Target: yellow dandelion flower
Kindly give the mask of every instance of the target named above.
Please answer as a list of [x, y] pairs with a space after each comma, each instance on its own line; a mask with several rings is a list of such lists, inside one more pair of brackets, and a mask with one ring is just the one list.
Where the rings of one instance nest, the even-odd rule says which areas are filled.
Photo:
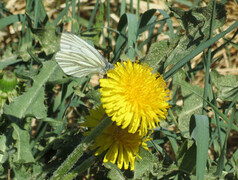
[[128, 62], [118, 63], [115, 65], [115, 69], [109, 70], [107, 74], [107, 78], [100, 80], [101, 91], [101, 101], [106, 112], [118, 126], [122, 126], [122, 129], [128, 128], [129, 133], [134, 133], [138, 131], [140, 135], [147, 135], [147, 128], [152, 130], [160, 121], [165, 119], [167, 114], [167, 109], [170, 107], [167, 101], [170, 99], [170, 93], [162, 76], [157, 73], [152, 73], [152, 68], [149, 68], [146, 64], [142, 65], [135, 63], [130, 62], [132, 61], [126, 61]]
[[[97, 149], [95, 153], [96, 157], [105, 151], [107, 151], [104, 157], [103, 162], [110, 162], [116, 164], [121, 169], [124, 165], [124, 169], [128, 169], [130, 164], [130, 169], [134, 171], [134, 165], [136, 156], [140, 157], [139, 156], [138, 153], [140, 145], [141, 146], [148, 150], [147, 145], [148, 144], [144, 143], [150, 139], [147, 139], [143, 140], [142, 135], [141, 137], [138, 133], [130, 134], [127, 129], [122, 129], [114, 124], [112, 124], [112, 125], [105, 129], [103, 133], [98, 137], [96, 139], [91, 149]], [[90, 131], [87, 132], [83, 135], [88, 135], [101, 121], [106, 114], [102, 106], [101, 105], [98, 109], [94, 110], [91, 111], [89, 116], [86, 117], [87, 121], [82, 125], [89, 127]]]

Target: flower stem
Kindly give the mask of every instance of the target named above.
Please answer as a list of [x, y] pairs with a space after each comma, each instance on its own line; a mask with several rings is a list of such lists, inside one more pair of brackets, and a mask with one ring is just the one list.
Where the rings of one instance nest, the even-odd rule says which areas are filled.
[[78, 160], [83, 154], [83, 153], [94, 141], [103, 131], [105, 129], [112, 124], [112, 122], [110, 118], [108, 117], [101, 122], [87, 137], [86, 136], [82, 143], [79, 144], [74, 150], [61, 165], [53, 174], [53, 175], [51, 178], [51, 180], [55, 180], [62, 179], [62, 178], [72, 167]]

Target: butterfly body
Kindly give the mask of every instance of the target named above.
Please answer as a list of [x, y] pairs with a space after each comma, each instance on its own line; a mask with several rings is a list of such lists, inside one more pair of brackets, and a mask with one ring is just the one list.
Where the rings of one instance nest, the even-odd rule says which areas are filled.
[[104, 57], [92, 46], [77, 36], [73, 34], [69, 33], [62, 33], [60, 44], [60, 50], [56, 55], [56, 60], [59, 65], [66, 74], [69, 75], [76, 77], [81, 77], [86, 76], [92, 74], [98, 74], [98, 73], [102, 74], [106, 72], [106, 70], [112, 68], [112, 65], [106, 61]]

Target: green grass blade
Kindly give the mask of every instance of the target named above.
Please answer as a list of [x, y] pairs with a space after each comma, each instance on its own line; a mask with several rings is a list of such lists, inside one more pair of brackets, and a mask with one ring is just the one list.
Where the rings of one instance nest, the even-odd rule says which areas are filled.
[[190, 1], [184, 0], [176, 0], [176, 2], [181, 3], [179, 4], [185, 5], [189, 7], [191, 7], [193, 5]]
[[127, 17], [125, 13], [120, 19], [120, 20], [118, 24], [117, 30], [119, 34], [118, 35], [115, 46], [114, 51], [114, 58], [112, 59], [117, 60], [118, 60], [120, 56], [121, 50], [122, 52], [122, 47], [123, 47], [127, 40], [126, 32], [127, 24]]
[[18, 22], [23, 21], [24, 17], [24, 16], [23, 14], [19, 14], [17, 15], [12, 15], [5, 17], [1, 19], [0, 20], [0, 29], [5, 27], [6, 26], [7, 26], [16, 22]]
[[78, 160], [83, 154], [85, 149], [86, 149], [90, 146], [91, 146], [95, 139], [97, 137], [102, 133], [104, 129], [111, 125], [112, 122], [110, 118], [107, 117], [87, 136], [85, 137], [84, 141], [77, 146], [74, 150], [68, 157], [54, 173], [52, 177], [51, 176], [51, 180], [55, 180], [62, 179], [62, 178], [72, 167]]
[[[136, 16], [139, 17], [140, 15], [140, 0], [137, 0], [137, 5], [136, 12]], [[133, 7], [133, 0], [131, 3], [132, 9]], [[129, 12], [133, 13], [133, 11], [131, 11]]]
[[[130, 9], [130, 13], [132, 13], [133, 15], [134, 11], [133, 4], [133, 0], [130, 0], [130, 5], [129, 3]], [[136, 13], [138, 10], [138, 8], [139, 4], [137, 2], [137, 8]]]
[[134, 59], [135, 55], [135, 47], [137, 39], [137, 36], [138, 24], [136, 15], [132, 14], [126, 14], [127, 18], [128, 26], [128, 41], [127, 48], [128, 50], [127, 54], [130, 59]]
[[[27, 18], [27, 13], [31, 11], [31, 6], [32, 8], [33, 1], [28, 0], [27, 2], [26, 0], [26, 7], [25, 11], [26, 13], [24, 15], [22, 23], [22, 27], [20, 32], [21, 36], [20, 34], [19, 39], [18, 45], [19, 49], [20, 49], [20, 48], [23, 44], [24, 43], [23, 40], [23, 35], [25, 31], [26, 26], [28, 17]], [[25, 43], [28, 39], [31, 39], [29, 33], [30, 29], [29, 31], [29, 28], [26, 29], [26, 34], [27, 34], [25, 39]]]
[[39, 15], [40, 17], [39, 12], [40, 9], [39, 6], [40, 1], [38, 0], [39, 1], [35, 1], [35, 6], [34, 10], [35, 8], [34, 13], [35, 11], [34, 19], [34, 23], [33, 27], [36, 28], [37, 28], [38, 23], [40, 20]]
[[[170, 33], [170, 35], [171, 39], [174, 35], [174, 30], [172, 24], [172, 22], [169, 15], [164, 11], [160, 9], [151, 9], [147, 11], [141, 16], [141, 17], [139, 21], [139, 27], [138, 34], [140, 34], [145, 31], [150, 29], [154, 29], [152, 27], [158, 23], [162, 23], [162, 22], [166, 21], [168, 25]], [[157, 10], [162, 14], [164, 18], [160, 20], [156, 21], [153, 20], [157, 18], [155, 18], [153, 17], [155, 13]]]
[[62, 18], [66, 15], [67, 15], [68, 10], [70, 6], [67, 2], [66, 5], [66, 6], [63, 11], [62, 10], [52, 23], [53, 26], [56, 26], [61, 19], [62, 21]]
[[22, 59], [17, 59], [18, 54], [17, 56], [17, 54], [13, 54], [13, 55], [6, 57], [2, 58], [0, 61], [0, 70], [1, 70], [8, 66], [22, 61]]
[[[76, 0], [72, 0], [71, 7], [72, 5], [72, 18], [75, 19], [75, 14], [76, 4]], [[74, 28], [75, 23], [72, 23], [71, 30], [72, 34], [74, 32], [75, 26]], [[79, 1], [78, 3], [80, 3]]]
[[232, 127], [235, 117], [236, 111], [237, 111], [235, 106], [234, 106], [230, 120], [228, 122], [228, 127], [226, 131], [226, 136], [224, 142], [224, 143], [221, 154], [218, 161], [216, 173], [214, 174], [218, 175], [221, 175], [224, 167], [225, 165], [226, 156], [227, 148], [227, 141]]
[[173, 66], [170, 70], [166, 72], [163, 76], [166, 80], [172, 76], [173, 75], [188, 62], [197, 55], [213, 44], [221, 38], [225, 36], [226, 34], [230, 32], [234, 29], [238, 27], [238, 21], [237, 21], [233, 24], [227, 29], [216, 36], [214, 38], [210, 39], [204, 43], [203, 43], [196, 48], [193, 52], [189, 54], [185, 57], [179, 62]]
[[93, 21], [96, 15], [97, 10], [99, 6], [99, 1], [101, 0], [97, 0], [91, 15], [90, 18], [89, 23], [87, 28], [88, 30], [92, 28], [93, 26]]
[[174, 30], [172, 22], [170, 17], [166, 12], [161, 9], [157, 9], [163, 16], [167, 23], [169, 28], [169, 34], [170, 38], [173, 38], [174, 36]]
[[237, 103], [238, 99], [238, 95], [237, 93], [235, 97], [229, 106], [225, 111], [225, 115], [228, 115], [228, 113], [235, 103]]
[[62, 180], [66, 180], [73, 179], [77, 176], [80, 175], [94, 164], [97, 159], [97, 157], [93, 155], [91, 156], [85, 160], [78, 166], [73, 169], [67, 174], [64, 176]]
[[190, 125], [194, 126], [193, 133], [192, 131], [191, 137], [193, 137], [196, 141], [196, 147], [197, 145], [196, 154], [196, 176], [197, 180], [203, 180], [204, 178], [206, 165], [208, 152], [209, 136], [209, 121], [207, 116], [203, 115], [196, 115], [196, 114], [192, 116], [191, 120]]
[[120, 18], [124, 13], [125, 15], [126, 9], [126, 0], [122, 0], [121, 2], [120, 11]]
[[[209, 75], [210, 70], [211, 58], [211, 49], [212, 51], [211, 47], [209, 47], [208, 52], [207, 60], [206, 58], [202, 59], [206, 61], [204, 61], [205, 69], [205, 79], [204, 92], [204, 96], [203, 94], [204, 99], [207, 99], [208, 93], [209, 92], [208, 89], [210, 87], [207, 87], [212, 85], [209, 83], [210, 77], [210, 73]], [[209, 39], [212, 39], [213, 29], [215, 20], [216, 6], [216, 0], [213, 1], [213, 5], [212, 18], [210, 23], [211, 23], [209, 34]], [[206, 101], [203, 101], [203, 113], [205, 116], [206, 112], [206, 108], [207, 104]]]
[[164, 26], [163, 22], [167, 19], [161, 19], [163, 20], [154, 21], [156, 20], [155, 16], [154, 18], [152, 17], [148, 23], [148, 24], [144, 26], [139, 28], [138, 33], [139, 34], [143, 33], [144, 31], [153, 29], [155, 25], [161, 23], [162, 25], [163, 26]]
[[80, 1], [78, 1], [77, 6], [77, 17], [76, 18], [79, 23], [80, 19]]
[[[192, 92], [199, 97], [207, 102], [219, 116], [228, 123], [229, 122], [229, 118], [225, 115], [215, 106], [209, 101], [205, 99], [196, 92], [191, 89], [192, 88], [187, 87], [184, 83], [182, 84], [183, 83], [174, 82], [174, 83], [179, 85], [182, 86], [186, 87], [187, 89], [188, 90]], [[237, 131], [238, 131], [238, 129], [235, 125], [231, 127], [233, 128], [233, 129]]]

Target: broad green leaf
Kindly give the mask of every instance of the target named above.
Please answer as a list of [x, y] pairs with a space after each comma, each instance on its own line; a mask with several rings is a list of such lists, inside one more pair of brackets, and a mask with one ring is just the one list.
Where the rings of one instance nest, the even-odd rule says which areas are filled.
[[52, 74], [49, 78], [47, 82], [47, 83], [54, 84], [60, 84], [64, 83], [71, 80], [69, 79], [71, 78], [62, 78], [66, 76], [62, 69], [58, 66], [59, 67], [55, 69]]
[[195, 172], [196, 162], [196, 146], [194, 142], [190, 140], [186, 139], [188, 140], [185, 140], [179, 149], [177, 156], [177, 158], [179, 169], [184, 171], [188, 173], [193, 173]]
[[164, 64], [164, 68], [169, 67], [167, 66], [173, 65], [177, 63], [182, 60], [185, 56], [189, 54], [196, 49], [197, 46], [204, 41], [203, 38], [198, 39], [197, 42], [197, 43], [190, 39], [189, 38], [187, 35], [182, 35], [178, 37], [175, 39], [180, 39], [176, 42], [171, 44], [173, 44], [174, 45], [170, 48], [169, 55], [166, 56], [168, 57], [163, 57], [167, 59], [166, 60]]
[[[173, 65], [177, 63], [183, 59], [187, 55], [188, 55], [197, 48], [199, 44], [205, 41], [207, 36], [209, 32], [212, 9], [212, 5], [204, 8], [195, 8], [188, 11], [184, 11], [178, 8], [171, 8], [172, 12], [174, 13], [178, 20], [180, 20], [182, 26], [186, 31], [185, 35], [176, 36], [170, 40], [172, 42], [164, 41], [158, 42], [150, 48], [149, 52], [145, 57], [144, 61], [157, 70], [163, 65], [165, 69], [168, 65]], [[223, 8], [220, 4], [216, 11], [224, 13]], [[218, 22], [222, 21], [224, 24], [224, 16], [218, 16]], [[165, 61], [165, 64], [161, 63]]]
[[155, 164], [158, 164], [158, 161], [156, 157], [150, 152], [141, 147], [140, 146], [139, 152], [139, 156], [143, 159], [141, 159], [138, 157], [136, 157], [135, 166], [134, 179], [142, 179], [142, 177], [146, 174], [150, 172], [153, 172], [153, 168]]
[[14, 153], [14, 157], [13, 161], [17, 163], [30, 163], [35, 161], [33, 156], [31, 150], [29, 142], [30, 140], [30, 136], [28, 132], [19, 128], [16, 124], [13, 123], [12, 126], [14, 130], [12, 136], [13, 138], [16, 142], [15, 146], [17, 150], [15, 154]]
[[[203, 102], [202, 98], [199, 97], [190, 90], [192, 90], [196, 92], [200, 95], [202, 96], [203, 94], [203, 89], [195, 85], [190, 84], [185, 81], [181, 80], [179, 84], [181, 85], [181, 89], [183, 98], [183, 106], [181, 111], [176, 113], [178, 114], [178, 125], [179, 129], [183, 132], [188, 132], [189, 130], [189, 125], [190, 119], [193, 114], [201, 114], [202, 112]], [[184, 136], [188, 137], [188, 133]]]
[[[173, 173], [177, 171], [178, 173], [178, 168], [177, 164], [173, 163], [174, 164], [169, 165], [169, 167], [165, 167], [168, 165], [161, 167], [163, 166], [159, 167], [159, 173], [157, 170], [156, 174], [158, 176], [154, 179], [164, 179], [170, 177], [170, 179], [176, 179], [175, 177], [177, 173]], [[148, 180], [150, 179], [152, 178], [148, 178]]]
[[8, 66], [9, 65], [11, 65], [19, 62], [23, 60], [19, 59], [17, 59], [18, 54], [17, 56], [17, 54], [13, 54], [12, 52], [12, 48], [9, 46], [7, 47], [5, 52], [0, 60], [0, 70], [1, 70]]
[[22, 59], [22, 60], [26, 62], [30, 60], [31, 57], [27, 50], [29, 48], [31, 48], [32, 42], [30, 41], [31, 42], [27, 42], [23, 43], [19, 50], [18, 55], [19, 53], [19, 55]]
[[[235, 109], [233, 106], [232, 116], [231, 114], [231, 119], [229, 120], [224, 114], [219, 111], [219, 109], [210, 102], [206, 100], [205, 100], [215, 111], [218, 115], [222, 117], [222, 119], [226, 121], [228, 124], [228, 130], [226, 132], [226, 139], [228, 139], [229, 133], [232, 127], [233, 128], [237, 130], [237, 128], [233, 122], [235, 115]], [[225, 139], [225, 143], [223, 143], [222, 152], [219, 158], [217, 165], [217, 170], [215, 174], [217, 175], [221, 175], [223, 170], [226, 158], [227, 141]], [[201, 95], [200, 95], [195, 91], [191, 89], [190, 90], [190, 91], [197, 95], [199, 97], [203, 99]]]
[[190, 126], [190, 136], [195, 140], [196, 144], [196, 176], [198, 180], [203, 180], [204, 178], [207, 160], [208, 151], [209, 137], [209, 121], [207, 116], [203, 115], [196, 115], [196, 114], [191, 117]]
[[45, 95], [44, 92], [45, 83], [47, 82], [54, 73], [54, 71], [58, 68], [59, 68], [55, 61], [48, 61], [43, 63], [43, 66], [40, 72], [34, 79], [33, 86], [26, 92], [20, 96], [16, 98], [13, 102], [8, 105], [7, 104], [4, 108], [4, 113], [8, 115], [14, 116], [18, 118], [22, 118], [29, 115], [36, 117], [38, 119], [45, 118], [46, 116], [46, 108], [44, 102]]
[[6, 142], [7, 140], [5, 135], [0, 135], [0, 164], [2, 164], [6, 161], [8, 156], [7, 151], [7, 147]]
[[[209, 2], [208, 6], [204, 7], [196, 7], [191, 9], [187, 11], [185, 11], [180, 8], [173, 8], [171, 7], [170, 9], [174, 15], [180, 23], [182, 27], [186, 32], [191, 41], [191, 37], [194, 40], [201, 36], [202, 34], [205, 35], [209, 33], [210, 23], [212, 15], [213, 6], [213, 2]], [[216, 16], [214, 29], [221, 27], [225, 22], [226, 18], [226, 12], [225, 7], [222, 3], [217, 3], [216, 6]]]
[[[217, 41], [221, 38], [225, 36], [226, 34], [230, 32], [234, 29], [238, 27], [238, 21], [237, 21], [228, 28], [224, 31], [219, 34], [213, 38], [210, 39], [203, 43], [198, 45], [194, 51], [192, 51], [180, 60], [169, 70], [164, 74], [164, 79], [168, 79], [170, 77], [178, 71], [188, 62], [197, 55], [203, 51]], [[182, 49], [180, 53], [183, 53]], [[175, 58], [177, 58], [176, 56]]]
[[15, 178], [21, 180], [29, 178], [30, 172], [27, 172], [27, 168], [23, 165], [19, 167], [14, 167], [13, 169]]
[[177, 35], [175, 39], [174, 37], [170, 43], [168, 40], [164, 40], [159, 42], [156, 42], [152, 44], [149, 51], [146, 55], [144, 59], [141, 61], [142, 63], [145, 62], [146, 63], [156, 71], [161, 67], [163, 67], [163, 65], [166, 59], [168, 54], [174, 49], [177, 44], [177, 40], [179, 39], [179, 35], [178, 37]]
[[13, 166], [14, 175], [15, 179], [21, 180], [25, 180], [40, 179], [47, 179], [47, 171], [43, 170], [44, 166], [43, 164], [39, 163], [35, 162], [37, 163], [31, 164], [33, 165], [29, 167], [28, 165], [22, 165], [14, 167]]
[[39, 87], [33, 85], [34, 86], [27, 91], [27, 92], [15, 99], [14, 100], [11, 104], [5, 106], [4, 109], [4, 113], [10, 115], [14, 116], [18, 118], [22, 118], [26, 116], [33, 116], [39, 119], [46, 117], [46, 108], [44, 104], [44, 86]]
[[217, 97], [223, 100], [230, 101], [234, 100], [235, 97], [238, 92], [238, 76], [232, 75], [222, 75], [217, 72], [215, 70], [211, 72], [212, 81], [215, 85], [218, 90], [218, 95]]
[[[211, 102], [203, 98], [203, 96], [202, 96], [196, 91], [185, 84], [183, 83], [182, 87], [183, 86], [187, 88], [187, 90], [188, 90], [195, 95], [196, 95], [201, 99], [205, 100], [213, 109], [217, 114], [218, 115], [225, 121], [230, 124], [230, 122], [229, 118], [218, 109], [218, 107], [214, 106]], [[232, 128], [237, 131], [238, 131], [238, 129], [236, 125], [235, 124], [231, 124]]]
[[[188, 11], [184, 11], [179, 8], [171, 8], [171, 10], [180, 23], [183, 28], [186, 32], [179, 40], [176, 47], [173, 50], [169, 55], [165, 63], [165, 67], [169, 66], [167, 65], [175, 64], [185, 57], [187, 55], [194, 51], [198, 45], [205, 41], [207, 35], [208, 36], [210, 28], [210, 24], [212, 13], [212, 6], [210, 2], [210, 6], [204, 7], [194, 8]], [[224, 14], [217, 16], [217, 21], [215, 22], [221, 22], [219, 21], [225, 22], [225, 14], [224, 6], [220, 5], [218, 6], [217, 7], [217, 12], [222, 13]], [[213, 29], [215, 29], [220, 26], [222, 25], [220, 25]]]
[[90, 90], [89, 88], [88, 94], [87, 92], [86, 97], [88, 97], [90, 102], [93, 103], [94, 106], [96, 107], [100, 105], [101, 103], [101, 101], [100, 96], [101, 98], [100, 94], [101, 95], [98, 89], [96, 90], [92, 88]]
[[124, 180], [126, 179], [123, 174], [117, 166], [117, 165], [114, 164], [110, 162], [106, 162], [108, 163], [105, 163], [105, 167], [111, 170], [109, 171], [107, 177], [112, 180]]
[[54, 53], [59, 50], [60, 41], [60, 37], [58, 36], [56, 36], [55, 28], [54, 27], [48, 26], [48, 28], [46, 29], [33, 29], [33, 33], [34, 33], [36, 39], [39, 40], [40, 43], [44, 52], [47, 54], [45, 55], [49, 55], [53, 53]]

